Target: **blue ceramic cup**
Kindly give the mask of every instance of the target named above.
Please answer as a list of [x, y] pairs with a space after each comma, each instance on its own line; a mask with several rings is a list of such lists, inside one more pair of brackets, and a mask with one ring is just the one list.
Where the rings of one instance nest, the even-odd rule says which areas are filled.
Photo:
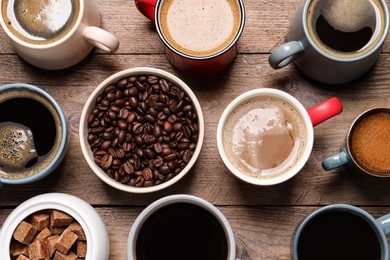
[[359, 259], [382, 260], [389, 260], [388, 243], [386, 236], [390, 233], [390, 214], [388, 214], [376, 219], [363, 209], [351, 205], [343, 204], [333, 204], [321, 208], [315, 211], [305, 218], [298, 227], [295, 234], [293, 242], [293, 250], [294, 260], [317, 259], [315, 260], [330, 259], [334, 260], [343, 259]]
[[388, 155], [388, 151], [390, 147], [390, 141], [388, 137], [390, 133], [390, 108], [374, 108], [366, 111], [359, 115], [353, 122], [348, 131], [345, 145], [338, 154], [331, 156], [323, 161], [322, 164], [323, 168], [328, 171], [344, 165], [346, 165], [356, 172], [360, 172], [379, 177], [390, 177], [390, 159]]
[[16, 83], [0, 86], [0, 186], [3, 184], [24, 184], [33, 182], [41, 179], [49, 174], [60, 165], [67, 151], [69, 138], [66, 118], [57, 102], [47, 93], [40, 88], [26, 84]]

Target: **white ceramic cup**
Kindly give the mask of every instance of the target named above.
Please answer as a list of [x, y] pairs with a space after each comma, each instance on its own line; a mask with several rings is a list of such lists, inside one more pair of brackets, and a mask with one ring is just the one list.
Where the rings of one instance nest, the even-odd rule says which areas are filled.
[[[64, 36], [58, 40], [51, 43], [39, 44], [29, 43], [20, 39], [11, 32], [5, 23], [5, 19], [2, 11], [0, 15], [0, 23], [4, 31], [10, 40], [19, 56], [30, 64], [43, 69], [53, 70], [64, 69], [73, 66], [82, 60], [90, 53], [94, 46], [108, 52], [116, 52], [119, 46], [119, 40], [112, 34], [100, 28], [100, 14], [98, 10], [97, 5], [94, 0], [79, 0], [79, 11], [77, 20], [69, 32]], [[4, 0], [0, 0], [1, 6]]]
[[[217, 130], [217, 143], [220, 156], [222, 160], [230, 172], [241, 181], [254, 185], [265, 186], [278, 184], [288, 180], [297, 174], [305, 165], [311, 154], [314, 138], [313, 126], [318, 124], [338, 114], [342, 111], [342, 106], [340, 100], [335, 97], [329, 99], [307, 110], [295, 97], [283, 91], [269, 88], [251, 90], [242, 94], [233, 100], [226, 108], [221, 116]], [[285, 102], [293, 109], [294, 109], [302, 121], [305, 134], [301, 141], [304, 143], [302, 150], [294, 161], [289, 167], [283, 170], [283, 173], [281, 173], [266, 177], [260, 177], [252, 176], [238, 169], [227, 155], [226, 148], [227, 143], [224, 139], [225, 125], [228, 119], [237, 107], [247, 103], [251, 99], [256, 99], [257, 97], [261, 98], [268, 97]]]
[[213, 205], [207, 201], [201, 198], [191, 195], [181, 194], [177, 194], [164, 197], [154, 202], [144, 209], [134, 222], [130, 231], [128, 240], [127, 253], [129, 260], [137, 260], [136, 253], [136, 244], [138, 236], [142, 226], [149, 217], [154, 213], [160, 209], [166, 206], [179, 203], [187, 203], [195, 205], [204, 209], [211, 213], [218, 221], [223, 229], [224, 230], [227, 242], [227, 260], [236, 260], [236, 246], [233, 231], [229, 223], [224, 215]]
[[108, 232], [102, 219], [92, 206], [83, 200], [72, 195], [60, 193], [48, 193], [36, 196], [24, 202], [14, 209], [6, 219], [1, 228], [0, 233], [0, 259], [5, 260], [10, 260], [10, 245], [13, 234], [19, 223], [32, 214], [39, 211], [49, 209], [56, 209], [64, 212], [72, 216], [81, 226], [86, 236], [87, 246], [86, 260], [107, 260], [109, 256], [109, 237]]
[[[325, 52], [316, 42], [309, 32], [307, 18], [311, 14], [309, 7], [313, 0], [306, 0], [296, 13], [291, 22], [289, 29], [287, 38], [288, 42], [283, 44], [274, 50], [269, 57], [269, 62], [272, 68], [279, 69], [284, 67], [294, 61], [298, 68], [309, 77], [318, 81], [329, 84], [339, 84], [348, 82], [357, 79], [365, 73], [374, 65], [378, 58], [382, 47], [387, 35], [389, 24], [389, 16], [386, 1], [382, 0], [378, 0], [378, 4], [382, 6], [383, 11], [382, 24], [383, 29], [375, 39], [374, 45], [370, 47], [368, 52], [362, 51], [360, 55], [345, 57], [331, 53]], [[320, 5], [328, 1], [318, 1]], [[347, 1], [354, 5], [356, 4], [352, 1]], [[340, 1], [333, 1], [333, 5]], [[347, 20], [351, 23], [352, 19]], [[377, 11], [379, 17], [380, 12]]]

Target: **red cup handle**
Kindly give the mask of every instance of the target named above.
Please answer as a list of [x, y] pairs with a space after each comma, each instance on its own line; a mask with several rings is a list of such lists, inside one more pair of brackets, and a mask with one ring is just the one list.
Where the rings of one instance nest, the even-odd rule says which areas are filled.
[[333, 97], [313, 107], [308, 109], [307, 111], [312, 122], [313, 126], [315, 126], [320, 123], [342, 112], [343, 108], [341, 102], [337, 97]]
[[156, 20], [155, 19], [155, 8], [157, 1], [158, 0], [135, 0], [135, 4], [138, 10], [146, 17], [152, 21]]

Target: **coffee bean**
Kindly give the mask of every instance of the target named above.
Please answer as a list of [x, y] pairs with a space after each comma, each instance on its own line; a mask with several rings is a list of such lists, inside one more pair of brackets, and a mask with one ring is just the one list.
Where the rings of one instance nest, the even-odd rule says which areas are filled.
[[94, 155], [94, 160], [106, 173], [109, 177], [126, 185], [141, 187], [148, 187], [160, 184], [173, 178], [183, 169], [190, 160], [196, 147], [198, 135], [197, 115], [191, 100], [182, 89], [162, 78], [152, 75], [133, 76], [119, 80], [116, 84], [107, 86], [104, 91], [96, 100], [96, 106], [88, 116], [88, 142]]

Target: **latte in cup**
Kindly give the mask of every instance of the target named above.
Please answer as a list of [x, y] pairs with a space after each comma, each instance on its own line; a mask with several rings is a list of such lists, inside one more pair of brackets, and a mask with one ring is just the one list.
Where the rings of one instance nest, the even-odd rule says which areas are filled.
[[231, 113], [224, 124], [222, 137], [224, 150], [229, 160], [237, 170], [245, 174], [256, 178], [267, 179], [282, 175], [290, 170], [297, 163], [304, 152], [305, 148], [306, 133], [304, 121], [294, 107], [287, 102], [276, 97], [266, 96], [253, 97], [238, 105]]
[[321, 50], [330, 55], [342, 58], [351, 58], [363, 55], [376, 47], [385, 29], [385, 15], [383, 6], [379, 0], [313, 0], [309, 6], [307, 20], [308, 30], [313, 41]]
[[162, 5], [159, 14], [159, 25], [163, 35], [167, 42], [175, 49], [187, 55], [200, 57], [209, 56], [218, 53], [226, 48], [233, 42], [239, 31], [241, 15], [240, 7], [237, 0], [165, 0]]
[[18, 38], [27, 43], [36, 44], [48, 44], [59, 40], [69, 33], [77, 21], [79, 12], [79, 0], [2, 0], [2, 15], [6, 25], [11, 32]]
[[0, 178], [17, 179], [31, 176], [45, 169], [53, 160], [59, 152], [64, 132], [60, 117], [55, 107], [44, 97], [31, 91], [23, 89], [11, 90], [0, 93]]

